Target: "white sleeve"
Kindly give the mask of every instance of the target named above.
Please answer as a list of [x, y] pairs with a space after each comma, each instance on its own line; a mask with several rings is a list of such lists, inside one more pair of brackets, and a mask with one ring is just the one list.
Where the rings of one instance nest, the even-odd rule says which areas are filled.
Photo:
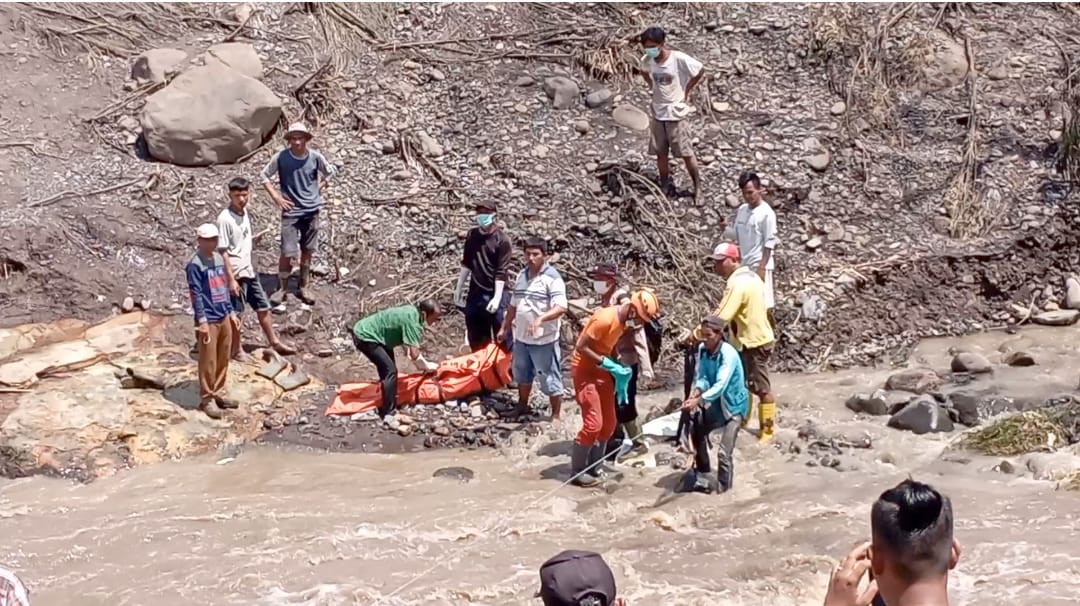
[[273, 176], [277, 174], [278, 170], [279, 157], [281, 153], [280, 151], [273, 155], [261, 173], [263, 183], [271, 182]]
[[776, 217], [774, 212], [769, 212], [762, 223], [761, 229], [764, 248], [772, 250], [777, 246], [777, 236]]
[[687, 82], [700, 74], [703, 68], [703, 64], [696, 59], [685, 53], [681, 53], [677, 56], [678, 60], [678, 66], [684, 73], [688, 75]]

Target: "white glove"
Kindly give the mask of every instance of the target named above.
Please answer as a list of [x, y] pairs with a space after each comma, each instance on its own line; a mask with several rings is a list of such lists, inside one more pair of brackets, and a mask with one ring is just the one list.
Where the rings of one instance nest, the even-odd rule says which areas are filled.
[[425, 361], [425, 366], [428, 371], [434, 371], [438, 369], [438, 364], [433, 362], [427, 361]]
[[465, 291], [465, 287], [467, 284], [471, 275], [470, 271], [463, 267], [460, 271], [454, 292], [453, 304], [457, 307], [462, 308], [466, 306]]
[[492, 314], [496, 313], [501, 304], [504, 286], [504, 281], [495, 281], [495, 287], [494, 294], [491, 300], [486, 307], [486, 311]]
[[438, 364], [431, 362], [427, 361], [421, 354], [413, 361], [415, 366], [419, 371], [424, 372], [433, 371], [438, 368]]

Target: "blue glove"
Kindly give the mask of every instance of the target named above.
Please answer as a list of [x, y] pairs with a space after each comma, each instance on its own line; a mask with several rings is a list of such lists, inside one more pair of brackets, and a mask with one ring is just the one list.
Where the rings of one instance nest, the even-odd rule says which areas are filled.
[[618, 363], [609, 357], [605, 357], [600, 366], [611, 374], [615, 380], [616, 403], [620, 405], [628, 403], [628, 388], [632, 375], [632, 370], [628, 367]]

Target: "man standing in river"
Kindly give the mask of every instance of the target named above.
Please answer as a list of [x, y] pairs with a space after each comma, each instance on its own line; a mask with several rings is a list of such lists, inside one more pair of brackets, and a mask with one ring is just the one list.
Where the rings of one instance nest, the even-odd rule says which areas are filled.
[[652, 89], [652, 111], [650, 152], [656, 154], [660, 185], [670, 197], [676, 195], [677, 190], [671, 177], [669, 154], [682, 158], [693, 183], [695, 200], [701, 200], [701, 183], [698, 165], [692, 147], [692, 137], [686, 119], [693, 109], [686, 103], [695, 87], [704, 79], [705, 71], [701, 62], [687, 54], [667, 47], [665, 31], [658, 27], [650, 27], [640, 37], [646, 56], [642, 76]]
[[[281, 253], [278, 267], [279, 289], [269, 297], [274, 306], [284, 305], [287, 294], [287, 283], [292, 271], [293, 258], [300, 256], [300, 268], [298, 298], [307, 305], [315, 304], [315, 300], [310, 290], [311, 262], [317, 251], [320, 227], [320, 212], [324, 201], [322, 193], [329, 179], [334, 175], [335, 169], [320, 152], [307, 148], [313, 136], [303, 123], [293, 123], [284, 136], [289, 146], [275, 154], [263, 170], [262, 177], [264, 188], [282, 212], [281, 225]], [[276, 174], [278, 182], [276, 188], [271, 181]]]
[[740, 263], [740, 250], [736, 245], [726, 242], [718, 245], [711, 256], [715, 269], [727, 282], [722, 300], [713, 314], [725, 323], [734, 324], [733, 342], [740, 347], [744, 370], [747, 375], [750, 392], [759, 397], [759, 442], [769, 442], [775, 437], [775, 400], [771, 388], [768, 365], [775, 338], [765, 305], [765, 285], [759, 276], [748, 267]]

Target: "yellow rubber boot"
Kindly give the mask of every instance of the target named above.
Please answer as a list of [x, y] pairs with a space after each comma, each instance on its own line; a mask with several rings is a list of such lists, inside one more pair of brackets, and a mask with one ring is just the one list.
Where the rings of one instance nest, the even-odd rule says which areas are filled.
[[775, 402], [761, 402], [758, 407], [759, 417], [759, 443], [764, 443], [772, 441], [775, 436]]

